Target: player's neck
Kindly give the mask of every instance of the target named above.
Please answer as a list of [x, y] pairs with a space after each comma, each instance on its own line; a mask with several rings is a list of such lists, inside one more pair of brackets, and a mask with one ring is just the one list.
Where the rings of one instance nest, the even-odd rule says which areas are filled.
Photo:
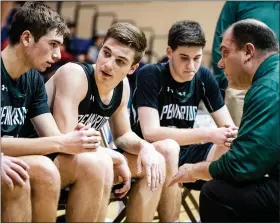
[[30, 68], [27, 64], [27, 62], [24, 56], [19, 48], [19, 46], [16, 46], [12, 47], [8, 45], [2, 52], [2, 58], [5, 68], [12, 79], [17, 79], [23, 74], [29, 70]]
[[171, 64], [169, 64], [169, 67], [170, 73], [172, 77], [175, 81], [179, 83], [183, 83], [187, 81], [188, 81], [190, 80], [185, 80], [180, 77], [181, 76], [177, 74], [175, 70]]
[[[95, 82], [98, 89], [98, 92], [100, 96], [100, 98], [106, 98], [110, 96], [113, 90], [116, 86], [111, 86], [113, 85], [105, 81], [101, 82], [99, 82], [98, 78], [95, 78]], [[93, 66], [95, 70], [95, 72], [97, 72], [96, 69], [96, 64], [93, 65]]]
[[114, 91], [114, 87], [111, 87], [113, 86], [105, 82], [98, 82], [98, 80], [96, 80], [96, 85], [98, 90], [99, 96], [103, 104], [107, 105], [111, 102], [113, 95]]
[[113, 90], [111, 86], [107, 86], [102, 83], [96, 82], [96, 83], [98, 90], [98, 91], [100, 98], [104, 104], [108, 104], [111, 101], [113, 93], [114, 87]]

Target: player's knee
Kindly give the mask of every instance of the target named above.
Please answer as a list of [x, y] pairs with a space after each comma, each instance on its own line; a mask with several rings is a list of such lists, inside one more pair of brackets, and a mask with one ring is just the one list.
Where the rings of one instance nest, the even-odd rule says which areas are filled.
[[52, 192], [57, 195], [59, 193], [61, 185], [61, 181], [59, 172], [52, 160], [47, 157], [43, 156], [38, 156], [37, 158], [36, 156], [36, 161], [32, 162], [32, 164], [31, 168], [34, 173], [32, 175], [32, 186], [33, 186], [40, 190], [40, 189], [44, 191]]
[[113, 177], [113, 163], [111, 158], [109, 155], [99, 152], [95, 152], [93, 153], [85, 153], [79, 154], [79, 170], [78, 168], [80, 178], [84, 178], [88, 180], [93, 178], [93, 181], [100, 181], [98, 180], [104, 181], [108, 181], [103, 183], [110, 183], [109, 181], [112, 181]]
[[[179, 144], [175, 141], [171, 139], [168, 139], [161, 141], [158, 145], [157, 149], [163, 156], [166, 162], [166, 163], [170, 163], [170, 161], [174, 162], [174, 161], [178, 160], [180, 148]], [[178, 163], [177, 161], [176, 163]]]
[[[159, 154], [159, 166], [161, 169], [164, 177], [166, 174], [166, 162], [164, 156], [161, 154]], [[163, 180], [165, 180], [164, 178]]]

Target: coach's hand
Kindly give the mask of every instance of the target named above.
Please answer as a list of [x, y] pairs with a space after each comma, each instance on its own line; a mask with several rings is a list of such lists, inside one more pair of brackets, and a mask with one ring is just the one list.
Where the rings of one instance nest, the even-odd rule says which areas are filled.
[[27, 170], [29, 167], [25, 162], [19, 159], [14, 157], [6, 156], [2, 153], [1, 154], [1, 163], [2, 161], [1, 168], [1, 181], [6, 183], [12, 191], [14, 187], [14, 183], [18, 183], [21, 187], [24, 185], [26, 180], [30, 178], [29, 177]]
[[92, 128], [90, 128], [86, 130], [77, 130], [66, 134], [62, 136], [62, 144], [61, 153], [72, 154], [72, 155], [77, 154], [83, 152], [95, 151], [100, 145], [102, 138], [101, 140], [100, 132]]
[[144, 145], [142, 146], [138, 156], [137, 163], [137, 174], [141, 175], [143, 169], [145, 170], [147, 181], [148, 187], [150, 187], [152, 191], [156, 190], [159, 184], [163, 184], [164, 179], [163, 172], [166, 172], [162, 170], [160, 166], [160, 162], [162, 158], [161, 154], [157, 152], [152, 144], [148, 143], [144, 143]]
[[224, 145], [228, 148], [230, 147], [233, 140], [237, 137], [239, 128], [237, 126], [225, 125], [225, 127], [230, 129], [230, 131], [227, 135], [227, 139]]
[[167, 185], [168, 187], [172, 186], [177, 183], [178, 183], [179, 187], [182, 187], [183, 185], [183, 183], [187, 183], [194, 182], [197, 180], [193, 178], [192, 173], [192, 168], [194, 164], [185, 164], [181, 166], [180, 166], [178, 171], [172, 179]]

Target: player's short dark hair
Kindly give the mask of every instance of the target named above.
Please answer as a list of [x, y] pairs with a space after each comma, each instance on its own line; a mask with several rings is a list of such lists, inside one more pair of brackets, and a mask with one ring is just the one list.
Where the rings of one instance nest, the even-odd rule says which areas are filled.
[[206, 43], [204, 31], [203, 32], [202, 28], [198, 22], [190, 20], [181, 20], [183, 21], [179, 21], [172, 25], [172, 26], [169, 31], [168, 38], [168, 46], [170, 46], [172, 50], [176, 50], [179, 46], [199, 46], [204, 47]]
[[9, 43], [12, 45], [18, 44], [20, 41], [20, 37], [25, 30], [29, 30], [34, 37], [35, 42], [38, 42], [40, 38], [48, 33], [49, 31], [56, 30], [57, 34], [64, 37], [70, 32], [62, 17], [55, 11], [48, 6], [40, 2], [33, 2], [27, 2], [21, 7], [18, 10], [15, 14], [12, 20], [11, 26], [9, 32]]

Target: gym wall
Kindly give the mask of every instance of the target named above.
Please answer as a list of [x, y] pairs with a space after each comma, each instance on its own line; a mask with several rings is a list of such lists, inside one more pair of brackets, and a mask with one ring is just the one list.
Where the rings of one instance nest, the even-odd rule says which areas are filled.
[[[169, 29], [174, 22], [184, 19], [189, 19], [198, 21], [202, 26], [205, 32], [207, 43], [206, 42], [204, 62], [208, 65], [210, 58], [210, 51], [212, 46], [214, 31], [220, 12], [225, 1], [197, 1], [175, 2], [115, 2], [103, 2], [85, 1], [81, 4], [92, 5], [96, 5], [99, 12], [112, 12], [116, 14], [117, 18], [123, 21], [133, 21], [140, 27], [153, 27], [155, 35], [159, 36], [154, 43], [154, 49], [159, 57], [164, 56], [167, 43], [167, 34]], [[84, 38], [90, 38], [92, 28], [92, 17], [95, 12], [92, 8], [86, 7], [81, 9], [77, 27], [78, 36]], [[68, 20], [74, 20], [74, 9], [77, 2], [64, 2], [61, 9], [61, 15]], [[104, 32], [108, 29], [112, 21], [112, 18], [104, 16], [98, 20], [97, 26], [99, 31]], [[145, 35], [149, 38], [150, 33], [148, 30]]]

